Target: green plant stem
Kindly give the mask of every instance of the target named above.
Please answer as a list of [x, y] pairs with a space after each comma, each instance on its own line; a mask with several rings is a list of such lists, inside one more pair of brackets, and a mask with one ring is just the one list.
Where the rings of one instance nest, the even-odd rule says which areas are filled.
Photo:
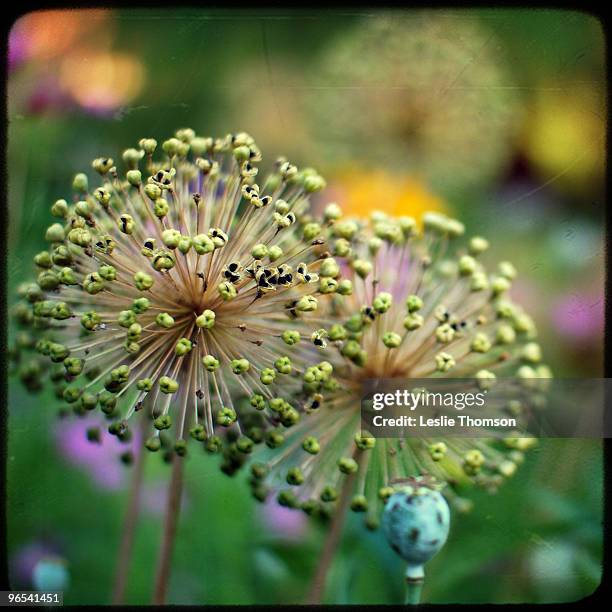
[[163, 527], [163, 535], [159, 559], [156, 573], [152, 603], [160, 605], [165, 604], [169, 584], [172, 555], [180, 510], [183, 482], [183, 459], [175, 453], [172, 460], [172, 468]]
[[[354, 483], [357, 473], [351, 473], [346, 476], [342, 485], [339, 498], [334, 512], [329, 530], [326, 535], [324, 544], [315, 573], [312, 579], [306, 599], [306, 604], [316, 605], [320, 604], [324, 594], [327, 575], [331, 566], [338, 547], [349, 506]], [[357, 454], [355, 458], [361, 467], [360, 458], [361, 454]]]
[[406, 579], [406, 588], [405, 605], [415, 605], [419, 604], [423, 587], [424, 579]]
[[117, 605], [123, 603], [132, 556], [137, 522], [139, 517], [144, 473], [145, 451], [141, 447], [136, 454], [128, 496], [127, 506], [121, 532], [120, 542], [116, 565], [111, 604]]

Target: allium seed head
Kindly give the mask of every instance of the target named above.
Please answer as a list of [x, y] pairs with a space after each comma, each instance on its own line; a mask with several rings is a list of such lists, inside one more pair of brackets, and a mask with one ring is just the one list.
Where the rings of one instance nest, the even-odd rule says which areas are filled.
[[[126, 440], [135, 411], [147, 420], [146, 447], [153, 452], [169, 444], [161, 432], [170, 431], [175, 440], [193, 438], [215, 453], [227, 442], [223, 471], [231, 472], [256, 443], [275, 448], [283, 443], [286, 429], [296, 424], [304, 412], [323, 401], [322, 390], [331, 377], [331, 366], [323, 364], [320, 352], [325, 345], [329, 320], [316, 315], [320, 304], [332, 299], [340, 277], [340, 265], [325, 249], [332, 227], [308, 216], [308, 197], [324, 187], [324, 181], [312, 168], [300, 169], [281, 158], [267, 177], [257, 172], [261, 154], [251, 136], [241, 133], [215, 139], [198, 137], [187, 128], [162, 143], [148, 138], [122, 153], [123, 170], [104, 156], [93, 161], [99, 183], [91, 186], [85, 174], [75, 176], [73, 199], [57, 200], [50, 210], [58, 220], [45, 232], [49, 247], [35, 257], [39, 280], [20, 289], [23, 300], [15, 314], [23, 326], [36, 328], [36, 340], [23, 344], [45, 356], [19, 366], [20, 378], [35, 391], [46, 374], [55, 384], [58, 396], [80, 415], [99, 407], [110, 421], [109, 431]], [[172, 441], [170, 446], [184, 455], [186, 445]], [[49, 373], [48, 360], [58, 365]]]
[[[541, 348], [534, 340], [536, 331], [532, 321], [506, 294], [515, 269], [504, 263], [506, 286], [498, 291], [492, 286], [497, 274], [490, 274], [476, 256], [487, 247], [484, 238], [463, 240], [464, 225], [439, 213], [424, 215], [422, 233], [415, 232], [415, 224], [378, 214], [361, 224], [335, 215], [331, 234], [347, 236], [351, 254], [339, 268], [341, 275], [352, 282], [352, 294], [341, 299], [337, 293], [320, 310], [333, 312], [334, 325], [316, 332], [318, 338], [326, 337], [325, 359], [332, 375], [323, 383], [324, 403], [305, 406], [302, 420], [289, 432], [281, 453], [265, 452], [257, 460], [267, 464], [266, 477], [251, 481], [258, 495], [266, 487], [285, 500], [286, 483], [290, 484], [294, 507], [318, 508], [327, 514], [344, 480], [355, 472], [351, 509], [365, 513], [368, 527], [377, 526], [381, 510], [396, 486], [411, 478], [421, 478], [424, 486], [446, 486], [445, 494], [458, 508], [466, 505], [456, 490], [470, 483], [494, 492], [504, 479], [511, 476], [524, 451], [536, 440], [518, 437], [505, 439], [458, 437], [450, 439], [396, 438], [375, 438], [362, 429], [361, 413], [362, 383], [370, 379], [409, 379], [445, 377], [470, 379], [473, 388], [465, 391], [491, 388], [498, 377], [515, 377], [531, 385], [535, 379], [551, 377], [549, 369], [541, 364]], [[373, 236], [381, 238], [381, 245], [373, 254], [368, 246]], [[318, 371], [306, 371], [304, 379], [307, 385], [317, 380]], [[298, 468], [300, 475], [299, 483], [287, 476]], [[508, 406], [487, 406], [499, 410], [507, 410]], [[344, 229], [354, 223], [356, 228], [348, 233]]]

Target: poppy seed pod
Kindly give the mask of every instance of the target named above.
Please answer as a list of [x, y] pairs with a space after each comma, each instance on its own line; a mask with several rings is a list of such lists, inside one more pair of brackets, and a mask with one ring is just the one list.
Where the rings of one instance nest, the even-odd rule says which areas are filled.
[[382, 516], [382, 529], [391, 548], [408, 563], [406, 575], [408, 579], [418, 579], [424, 576], [423, 565], [439, 552], [447, 540], [450, 524], [450, 512], [448, 504], [439, 491], [415, 483], [414, 486], [403, 487], [388, 497]]

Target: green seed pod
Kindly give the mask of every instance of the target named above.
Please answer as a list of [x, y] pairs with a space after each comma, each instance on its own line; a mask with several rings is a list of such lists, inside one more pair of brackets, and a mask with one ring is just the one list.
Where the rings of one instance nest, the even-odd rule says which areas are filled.
[[372, 265], [369, 261], [358, 259], [353, 262], [353, 268], [359, 277], [366, 278], [370, 273], [372, 269]]
[[47, 251], [43, 251], [34, 256], [34, 262], [38, 267], [48, 269], [52, 267], [53, 263], [50, 253]]
[[265, 258], [268, 254], [268, 247], [264, 244], [257, 244], [252, 248], [251, 252], [251, 256], [256, 260], [261, 260]]
[[69, 209], [66, 200], [62, 199], [58, 199], [51, 207], [51, 214], [56, 217], [61, 218], [66, 218], [68, 214]]
[[315, 239], [320, 234], [322, 230], [321, 226], [317, 223], [309, 223], [304, 226], [303, 233], [303, 239], [309, 241]]
[[266, 435], [266, 439], [265, 441], [266, 445], [270, 448], [276, 448], [280, 447], [284, 443], [285, 439], [283, 435], [279, 432], [275, 431], [271, 431]]
[[183, 356], [187, 354], [192, 350], [193, 346], [191, 341], [186, 338], [182, 338], [175, 344], [175, 354], [178, 356]]
[[74, 176], [73, 180], [72, 187], [74, 191], [83, 193], [87, 192], [88, 188], [88, 179], [86, 175], [82, 173], [79, 173]]
[[92, 214], [92, 209], [88, 201], [81, 200], [75, 204], [75, 213], [81, 217], [85, 219], [89, 219]]
[[287, 473], [286, 478], [287, 483], [294, 486], [298, 486], [304, 483], [304, 476], [301, 470], [297, 466], [289, 469]]
[[213, 252], [215, 247], [213, 240], [209, 236], [205, 234], [199, 234], [194, 236], [192, 240], [193, 247], [195, 251], [198, 255], [204, 255]]
[[202, 362], [206, 370], [210, 372], [214, 372], [220, 367], [220, 363], [218, 359], [211, 355], [207, 355], [202, 358]]
[[157, 271], [164, 271], [172, 269], [175, 265], [175, 259], [173, 255], [169, 252], [164, 250], [159, 249], [152, 253], [152, 259], [151, 263], [153, 268]]
[[215, 314], [212, 310], [206, 309], [203, 313], [196, 318], [196, 323], [197, 327], [207, 329], [213, 329], [215, 322]]
[[117, 225], [120, 231], [125, 234], [131, 235], [134, 231], [135, 227], [135, 223], [133, 217], [128, 214], [123, 214], [118, 217]]
[[67, 387], [63, 393], [63, 399], [68, 403], [74, 403], [79, 400], [81, 394], [81, 390], [75, 387]]
[[141, 186], [142, 182], [142, 173], [138, 170], [134, 169], [130, 170], [126, 173], [126, 178], [129, 184], [135, 187]]
[[47, 228], [45, 236], [45, 240], [49, 242], [62, 242], [65, 238], [64, 228], [60, 223], [55, 223]]
[[102, 187], [98, 187], [94, 192], [94, 197], [98, 203], [100, 203], [103, 208], [108, 209], [110, 203], [111, 195], [106, 189]]
[[141, 314], [147, 310], [148, 310], [151, 304], [148, 298], [143, 297], [137, 298], [133, 301], [131, 309], [137, 314]]
[[274, 363], [276, 369], [279, 373], [284, 374], [290, 374], [292, 370], [292, 366], [290, 358], [288, 356], [284, 356], [277, 359]]
[[83, 248], [89, 246], [92, 240], [92, 236], [90, 231], [84, 228], [77, 227], [72, 229], [68, 232], [68, 240], [74, 244]]
[[294, 330], [285, 330], [282, 334], [282, 339], [287, 345], [292, 346], [300, 342], [301, 337], [299, 332]]
[[130, 148], [125, 150], [122, 154], [122, 158], [124, 162], [131, 169], [137, 168], [138, 164], [143, 157], [146, 151]]
[[250, 367], [250, 362], [246, 359], [243, 358], [239, 359], [233, 359], [230, 364], [232, 371], [236, 374], [242, 374], [248, 371]]
[[[146, 196], [156, 204], [161, 197], [162, 193], [161, 188], [157, 185], [153, 183], [147, 183], [144, 187], [144, 192]], [[156, 212], [157, 217], [158, 216]]]
[[342, 473], [347, 474], [357, 472], [358, 468], [358, 463], [352, 458], [344, 457], [339, 460], [337, 464], [339, 469]]
[[230, 301], [236, 298], [237, 294], [237, 290], [235, 286], [231, 283], [227, 281], [223, 281], [218, 285], [217, 289], [219, 294], [224, 301]]
[[333, 502], [338, 498], [338, 494], [337, 490], [333, 487], [328, 485], [322, 489], [320, 497], [321, 501], [326, 502]]
[[89, 411], [93, 410], [97, 407], [98, 400], [97, 396], [93, 394], [88, 392], [84, 392], [80, 398], [80, 404], [83, 409]]
[[258, 394], [251, 395], [249, 400], [251, 406], [260, 411], [265, 409], [266, 405], [266, 401], [263, 395]]
[[179, 386], [178, 382], [174, 380], [167, 376], [162, 376], [159, 380], [159, 387], [162, 392], [168, 394], [172, 394], [178, 391]]
[[109, 158], [96, 158], [92, 163], [92, 168], [96, 171], [101, 175], [104, 175], [108, 173], [114, 165], [113, 159]]
[[114, 281], [117, 277], [117, 271], [113, 266], [109, 265], [104, 265], [99, 268], [98, 272], [102, 278], [107, 281]]
[[[169, 205], [167, 201], [160, 197], [150, 199], [154, 199], [154, 212], [155, 216], [161, 219], [168, 215], [169, 211]], [[151, 188], [160, 189], [152, 185], [148, 185], [144, 188], [146, 193], [148, 187], [151, 192]]]
[[228, 407], [225, 407], [217, 412], [215, 420], [217, 424], [225, 427], [229, 426], [235, 422], [237, 418], [237, 414], [233, 409]]
[[183, 254], [187, 254], [191, 248], [192, 244], [191, 238], [188, 236], [181, 236], [181, 237], [178, 243], [178, 250]]
[[48, 270], [40, 273], [37, 278], [37, 282], [41, 289], [45, 291], [50, 291], [55, 289], [60, 285], [60, 280], [55, 272]]
[[73, 315], [72, 311], [66, 302], [60, 302], [56, 303], [51, 313], [51, 317], [57, 320], [65, 320], [71, 318]]
[[381, 292], [383, 293], [378, 294], [374, 300], [372, 306], [375, 312], [382, 314], [387, 312], [391, 307], [393, 300], [391, 293]]
[[142, 332], [142, 326], [137, 323], [132, 323], [128, 328], [127, 337], [129, 341], [136, 341], [140, 339]]
[[139, 391], [149, 392], [153, 387], [153, 380], [150, 378], [144, 378], [137, 381], [136, 386]]
[[260, 373], [260, 379], [263, 385], [270, 385], [275, 381], [276, 377], [276, 371], [270, 368], [263, 368]]
[[151, 155], [153, 154], [157, 146], [157, 141], [152, 138], [144, 138], [139, 141], [139, 145], [143, 150], [146, 154]]
[[273, 262], [279, 259], [283, 256], [283, 250], [277, 245], [275, 245], [268, 248], [268, 257], [270, 262]]
[[171, 416], [166, 414], [167, 415], [162, 415], [153, 420], [153, 424], [156, 429], [160, 431], [168, 429], [172, 426], [172, 420]]
[[323, 260], [320, 266], [319, 272], [320, 276], [324, 277], [328, 277], [335, 278], [340, 274], [340, 269], [335, 259], [330, 257]]
[[96, 272], [87, 275], [83, 281], [83, 287], [88, 293], [92, 294], [96, 294], [100, 292], [104, 289], [105, 284], [103, 278]]
[[189, 432], [190, 436], [194, 439], [198, 441], [205, 441], [207, 438], [205, 429], [203, 425], [198, 423], [192, 427]]
[[374, 448], [376, 444], [376, 439], [369, 432], [363, 431], [356, 434], [354, 438], [357, 448], [361, 450], [370, 450]]
[[165, 313], [160, 313], [156, 316], [155, 321], [158, 326], [163, 327], [168, 329], [172, 327], [175, 322], [173, 317], [167, 313], [163, 312]]
[[351, 510], [355, 512], [366, 512], [368, 508], [368, 504], [367, 499], [364, 495], [355, 495], [352, 499], [350, 505]]
[[71, 286], [78, 284], [78, 280], [72, 269], [68, 267], [63, 267], [58, 274], [58, 278], [62, 284]]
[[145, 448], [151, 452], [158, 452], [161, 447], [161, 441], [159, 437], [157, 436], [153, 436], [149, 438], [148, 438], [145, 443]]
[[83, 370], [84, 364], [84, 360], [72, 357], [68, 357], [64, 359], [63, 363], [67, 373], [72, 376], [78, 376]]
[[144, 272], [140, 271], [133, 276], [135, 285], [138, 289], [142, 291], [150, 289], [153, 285], [153, 278], [149, 275]]
[[311, 454], [317, 454], [320, 450], [320, 445], [318, 441], [315, 437], [309, 436], [304, 439], [302, 443], [302, 448], [307, 452]]
[[167, 229], [162, 232], [162, 240], [165, 246], [169, 248], [173, 249], [177, 248], [181, 238], [181, 235], [179, 231], [174, 229]]
[[68, 247], [64, 245], [58, 245], [53, 251], [52, 259], [54, 264], [61, 266], [68, 266], [73, 263], [73, 258]]
[[476, 236], [471, 239], [469, 243], [469, 251], [471, 255], [477, 255], [483, 252], [489, 248], [489, 242], [484, 238]]

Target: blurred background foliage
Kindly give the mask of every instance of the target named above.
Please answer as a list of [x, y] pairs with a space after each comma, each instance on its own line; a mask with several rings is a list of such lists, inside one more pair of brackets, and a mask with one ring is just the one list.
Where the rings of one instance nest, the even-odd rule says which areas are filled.
[[[481, 233], [492, 239], [491, 258], [512, 260], [521, 274], [512, 293], [536, 318], [546, 356], [558, 377], [602, 376], [604, 301], [605, 43], [602, 27], [594, 17], [578, 12], [539, 10], [476, 10], [395, 13], [389, 18], [374, 11], [291, 12], [183, 10], [30, 12], [15, 23], [9, 37], [8, 293], [32, 273], [31, 259], [42, 247], [50, 203], [65, 194], [75, 171], [90, 172], [90, 160], [100, 155], [114, 156], [143, 137], [164, 138], [177, 127], [191, 126], [201, 135], [244, 130], [252, 133], [269, 161], [284, 153], [299, 165], [314, 165], [328, 180], [327, 198], [358, 215], [376, 209], [415, 216], [430, 207], [459, 215], [472, 233]], [[543, 602], [576, 600], [593, 591], [601, 579], [602, 463], [600, 443], [586, 440], [542, 440], [515, 478], [494, 497], [477, 491], [472, 513], [454, 517], [449, 543], [430, 564], [423, 598], [430, 602]], [[57, 420], [58, 401], [48, 393], [29, 397], [13, 379], [9, 387], [8, 516], [10, 565], [14, 587], [63, 585], [66, 603], [108, 603], [128, 476], [111, 438], [93, 449], [84, 442], [85, 423]], [[241, 481], [222, 476], [214, 459], [190, 456], [170, 600], [177, 603], [296, 603], [302, 601], [321, 547], [323, 531], [300, 515], [272, 505], [257, 506]], [[328, 603], [394, 603], [402, 600], [402, 565], [380, 537], [350, 519], [328, 582]], [[149, 602], [168, 469], [154, 456], [146, 467], [147, 486], [128, 590], [128, 603]]]

